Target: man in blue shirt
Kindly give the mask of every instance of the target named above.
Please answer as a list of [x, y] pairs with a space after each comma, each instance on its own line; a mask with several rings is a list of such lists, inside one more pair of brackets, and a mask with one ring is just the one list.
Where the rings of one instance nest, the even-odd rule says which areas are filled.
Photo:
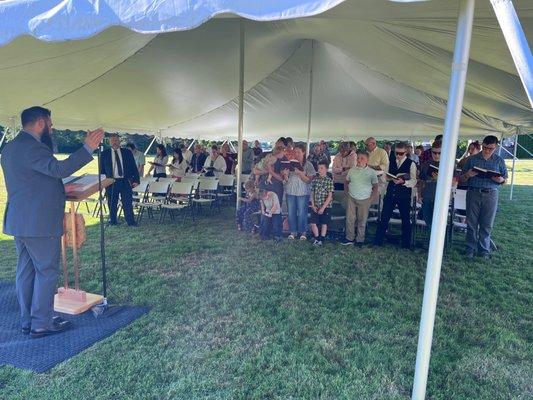
[[[468, 187], [466, 201], [467, 234], [466, 239], [466, 256], [471, 259], [478, 250], [481, 257], [489, 260], [491, 249], [491, 240], [490, 235], [492, 230], [498, 203], [498, 193], [501, 185], [505, 183], [508, 175], [504, 159], [495, 153], [498, 143], [497, 137], [490, 135], [484, 138], [481, 152], [468, 158], [463, 169], [464, 173], [461, 177], [461, 181], [467, 182]], [[500, 175], [490, 177], [485, 174], [481, 174], [473, 169], [477, 167], [486, 170], [496, 171]]]

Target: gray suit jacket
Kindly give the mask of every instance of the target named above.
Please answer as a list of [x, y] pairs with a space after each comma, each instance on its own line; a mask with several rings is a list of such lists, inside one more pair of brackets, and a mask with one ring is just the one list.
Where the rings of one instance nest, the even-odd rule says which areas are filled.
[[1, 165], [3, 169], [8, 198], [4, 218], [3, 233], [18, 237], [57, 237], [63, 235], [63, 219], [65, 208], [65, 192], [62, 179], [71, 175], [93, 159], [92, 155], [83, 147], [64, 160], [58, 161], [48, 146], [38, 141], [28, 133], [21, 131], [14, 140], [6, 144], [1, 155]]

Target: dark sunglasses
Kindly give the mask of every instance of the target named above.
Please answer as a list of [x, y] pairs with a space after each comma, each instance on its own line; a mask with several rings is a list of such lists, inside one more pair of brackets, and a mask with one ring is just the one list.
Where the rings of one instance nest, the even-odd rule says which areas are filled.
[[405, 152], [396, 151], [395, 153], [398, 155], [403, 155], [407, 152], [403, 151]]
[[441, 154], [441, 152], [439, 151], [433, 151], [432, 149], [432, 153], [435, 154]]

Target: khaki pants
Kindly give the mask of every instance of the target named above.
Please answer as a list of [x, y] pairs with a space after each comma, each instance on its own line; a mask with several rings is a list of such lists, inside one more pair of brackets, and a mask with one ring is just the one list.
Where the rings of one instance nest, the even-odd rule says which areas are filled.
[[[346, 239], [352, 241], [355, 239], [358, 243], [364, 242], [365, 236], [366, 224], [371, 203], [371, 197], [363, 200], [357, 200], [348, 194], [347, 193], [346, 198], [347, 209], [346, 207]], [[357, 237], [355, 237], [355, 226], [357, 223]]]

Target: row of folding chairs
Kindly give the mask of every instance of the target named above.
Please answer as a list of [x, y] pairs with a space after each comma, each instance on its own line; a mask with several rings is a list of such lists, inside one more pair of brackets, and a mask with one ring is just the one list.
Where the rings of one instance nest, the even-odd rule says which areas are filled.
[[182, 177], [179, 182], [172, 178], [160, 178], [156, 180], [148, 179], [143, 180], [134, 190], [134, 205], [138, 210], [138, 222], [142, 219], [146, 211], [147, 215], [153, 218], [155, 211], [160, 211], [160, 221], [164, 220], [167, 215], [174, 221], [176, 212], [183, 212], [184, 216], [190, 215], [194, 219], [195, 214], [201, 214], [206, 208], [220, 211], [221, 204], [225, 199], [229, 199], [233, 194], [234, 177], [230, 175], [215, 177], [191, 176]]

